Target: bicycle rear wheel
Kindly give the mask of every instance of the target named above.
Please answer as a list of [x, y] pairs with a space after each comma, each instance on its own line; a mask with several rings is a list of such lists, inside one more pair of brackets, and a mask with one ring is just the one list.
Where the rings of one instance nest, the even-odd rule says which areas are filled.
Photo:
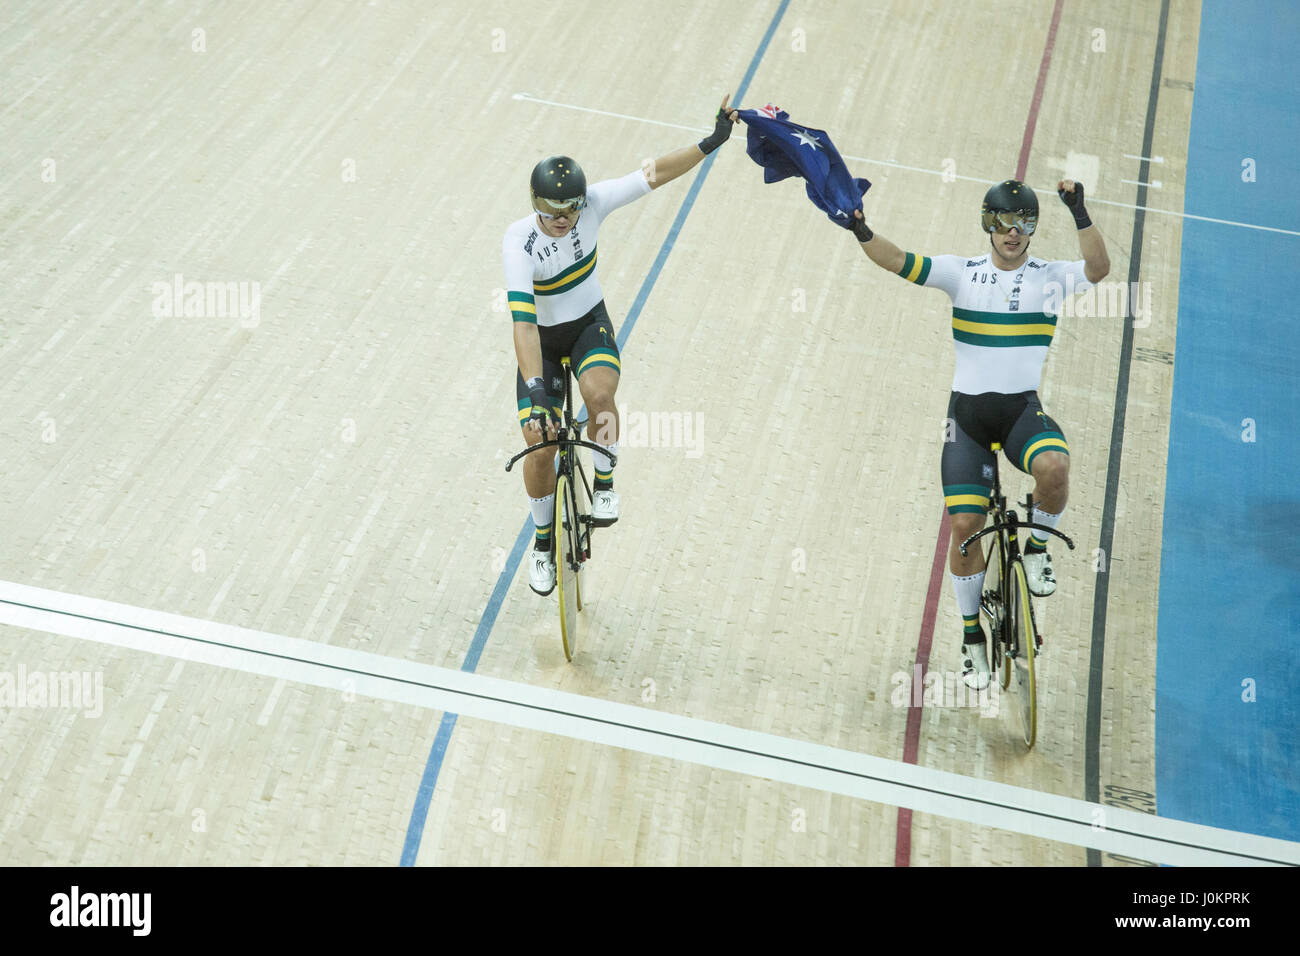
[[986, 555], [986, 566], [981, 599], [981, 608], [989, 622], [989, 640], [990, 662], [992, 670], [1001, 672], [1000, 686], [1003, 691], [1009, 687], [1011, 674], [1010, 662], [1005, 652], [1007, 615], [1003, 600], [1003, 569], [1005, 565], [1004, 543], [1000, 533], [995, 533], [989, 537], [989, 545]]
[[1037, 710], [1035, 661], [1037, 654], [1035, 627], [1026, 576], [1021, 561], [1016, 561], [1012, 569], [1011, 589], [1013, 638], [1016, 650], [1013, 663], [1017, 684], [1017, 692], [1020, 698], [1020, 711], [1024, 742], [1031, 749], [1036, 740]]
[[557, 480], [555, 502], [555, 529], [554, 542], [562, 642], [566, 660], [572, 661], [576, 652], [577, 640], [577, 613], [580, 608], [578, 577], [582, 564], [581, 552], [578, 546], [578, 525], [573, 488], [567, 475], [561, 474]]

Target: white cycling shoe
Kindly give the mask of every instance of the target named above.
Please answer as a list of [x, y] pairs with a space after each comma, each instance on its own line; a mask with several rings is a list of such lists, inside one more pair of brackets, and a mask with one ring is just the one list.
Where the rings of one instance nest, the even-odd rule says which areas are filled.
[[535, 549], [531, 552], [529, 564], [529, 581], [531, 589], [540, 595], [547, 596], [553, 591], [556, 585], [556, 569], [553, 550], [541, 551]]
[[615, 523], [619, 517], [619, 495], [612, 490], [598, 490], [593, 493], [591, 517], [594, 521], [604, 525]]
[[991, 679], [991, 675], [987, 652], [987, 642], [962, 645], [963, 669], [962, 677], [965, 684], [973, 689], [982, 690], [988, 687]]
[[1038, 553], [1025, 553], [1022, 558], [1030, 591], [1036, 596], [1043, 597], [1051, 595], [1057, 587], [1049, 553], [1045, 551]]

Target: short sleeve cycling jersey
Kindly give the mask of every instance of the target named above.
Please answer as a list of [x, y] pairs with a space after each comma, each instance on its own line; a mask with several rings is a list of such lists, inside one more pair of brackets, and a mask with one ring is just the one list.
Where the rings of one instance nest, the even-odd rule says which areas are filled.
[[957, 360], [952, 391], [975, 395], [988, 392], [1011, 394], [1038, 390], [1048, 349], [1054, 336], [1061, 303], [1072, 293], [1090, 288], [1083, 261], [1045, 261], [1030, 256], [1016, 271], [995, 268], [989, 255], [969, 259], [950, 255], [928, 257], [907, 253], [900, 275], [912, 283], [944, 290], [952, 301], [952, 328]]
[[546, 235], [540, 228], [535, 214], [511, 223], [502, 242], [508, 304], [514, 321], [553, 326], [581, 318], [604, 298], [596, 275], [597, 253], [597, 232], [602, 221], [611, 212], [649, 193], [651, 188], [643, 173], [638, 170], [622, 177], [593, 184], [587, 191], [587, 203], [573, 228], [565, 236], [556, 238]]

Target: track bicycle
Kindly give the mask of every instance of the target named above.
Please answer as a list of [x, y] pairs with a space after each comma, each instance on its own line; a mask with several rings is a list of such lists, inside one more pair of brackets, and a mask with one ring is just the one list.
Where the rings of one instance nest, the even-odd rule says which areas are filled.
[[580, 574], [591, 558], [591, 541], [593, 529], [611, 524], [591, 517], [592, 490], [577, 452], [579, 447], [606, 452], [613, 467], [617, 458], [599, 446], [580, 438], [587, 419], [576, 420], [573, 408], [572, 372], [568, 356], [562, 359], [564, 392], [561, 424], [557, 428], [556, 437], [532, 445], [509, 460], [504, 468], [509, 472], [515, 463], [528, 455], [546, 448], [557, 447], [555, 502], [552, 543], [556, 567], [562, 642], [566, 660], [573, 661], [577, 643], [577, 614], [582, 610]]
[[[1031, 748], [1035, 744], [1037, 727], [1037, 692], [1035, 660], [1042, 652], [1042, 640], [1036, 625], [1018, 534], [1020, 529], [1028, 528], [1048, 533], [1062, 539], [1071, 551], [1075, 546], [1070, 538], [1052, 528], [1026, 520], [1022, 522], [1014, 509], [1009, 509], [1000, 485], [996, 456], [1002, 447], [999, 442], [990, 445], [995, 457], [990, 505], [992, 524], [961, 542], [958, 550], [965, 557], [968, 547], [981, 538], [991, 535], [986, 553], [986, 568], [980, 609], [989, 622], [989, 651], [991, 672], [999, 677], [1001, 690], [1008, 689], [1014, 671], [1020, 703], [1019, 709], [1024, 742]], [[1032, 518], [1033, 500], [1030, 492], [1024, 502], [1026, 516]]]

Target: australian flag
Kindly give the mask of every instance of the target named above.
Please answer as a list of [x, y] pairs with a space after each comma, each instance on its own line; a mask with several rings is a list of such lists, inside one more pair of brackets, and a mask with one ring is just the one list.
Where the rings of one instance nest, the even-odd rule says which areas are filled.
[[872, 184], [864, 178], [853, 178], [825, 131], [800, 126], [789, 121], [787, 113], [770, 104], [759, 110], [740, 110], [739, 115], [748, 125], [747, 154], [764, 169], [764, 181], [770, 184], [795, 175], [806, 179], [806, 192], [811, 201], [841, 227], [851, 228], [854, 209], [862, 210], [862, 197]]

